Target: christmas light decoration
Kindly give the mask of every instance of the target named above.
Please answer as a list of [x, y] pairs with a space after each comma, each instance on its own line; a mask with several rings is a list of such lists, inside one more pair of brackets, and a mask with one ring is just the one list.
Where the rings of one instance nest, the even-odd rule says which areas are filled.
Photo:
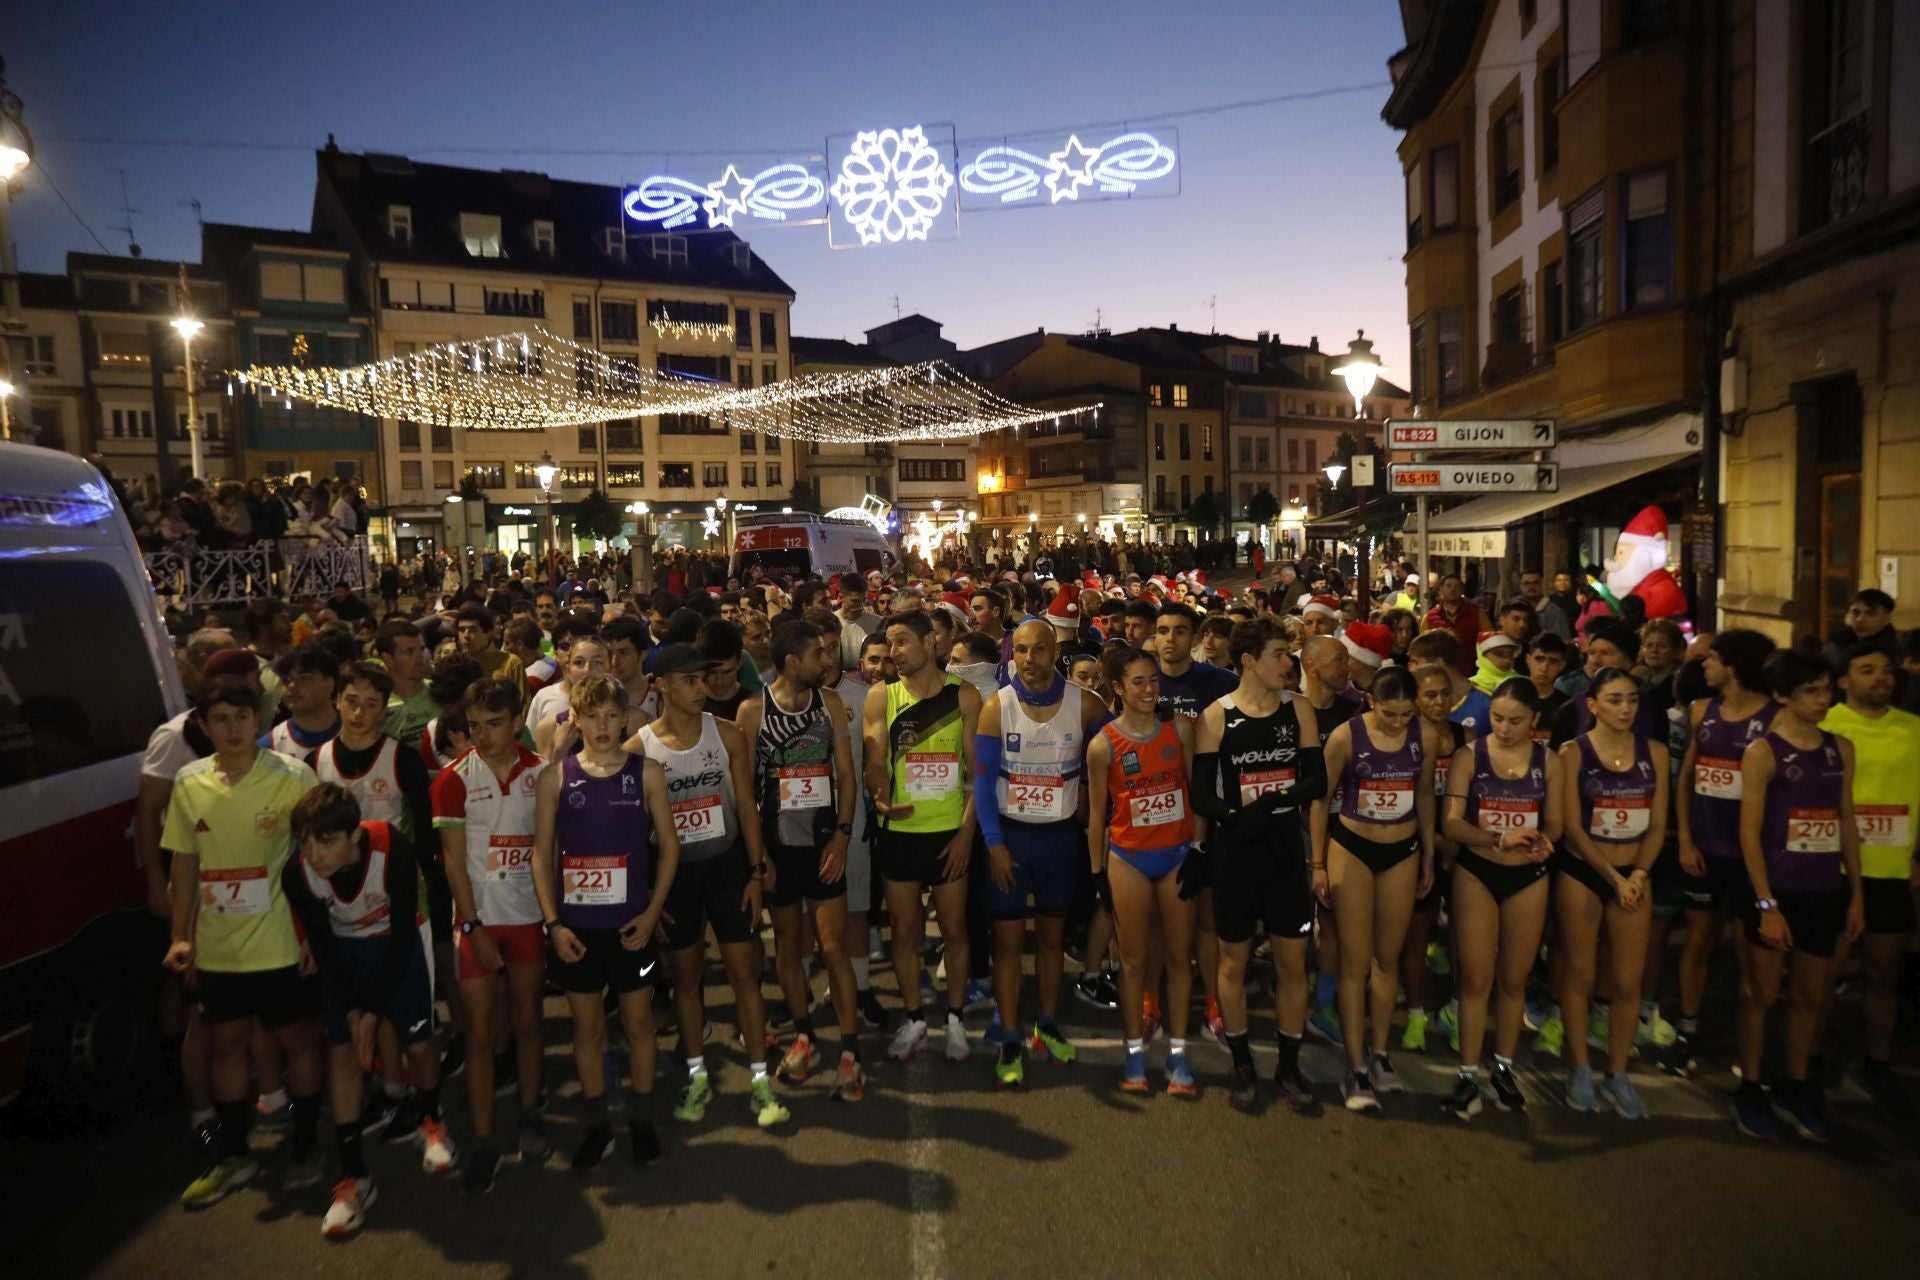
[[[838, 216], [863, 244], [927, 239], [932, 228], [944, 216], [951, 217], [947, 202], [955, 181], [941, 150], [928, 140], [925, 126], [858, 132], [835, 167], [836, 175], [830, 190]], [[952, 154], [951, 127], [946, 128], [946, 154]]]
[[669, 175], [652, 175], [627, 192], [621, 203], [628, 217], [643, 223], [658, 223], [661, 230], [671, 230], [700, 221], [704, 212], [706, 227], [732, 227], [736, 218], [746, 217], [775, 222], [799, 222], [795, 215], [815, 211], [825, 214], [826, 184], [817, 159], [809, 162], [782, 162], [744, 177], [731, 162], [719, 179], [705, 185]]
[[662, 339], [719, 341], [732, 339], [733, 327], [723, 322], [675, 321], [663, 306], [660, 314], [649, 323], [657, 336]]
[[995, 199], [967, 204], [968, 209], [1002, 207], [1033, 199], [1044, 185], [1052, 203], [1098, 199], [1129, 197], [1137, 194], [1142, 185], [1177, 175], [1178, 155], [1175, 147], [1150, 132], [1128, 132], [1090, 149], [1071, 133], [1064, 144], [1046, 155], [1008, 142], [984, 148], [959, 170], [959, 182], [963, 193]]

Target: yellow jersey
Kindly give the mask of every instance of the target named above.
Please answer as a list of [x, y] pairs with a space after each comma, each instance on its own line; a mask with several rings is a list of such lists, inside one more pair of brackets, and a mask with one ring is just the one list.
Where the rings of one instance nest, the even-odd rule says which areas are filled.
[[1907, 880], [1915, 848], [1915, 819], [1920, 813], [1920, 717], [1890, 706], [1880, 717], [1866, 717], [1843, 704], [1831, 707], [1820, 727], [1853, 743], [1855, 759], [1852, 803], [1860, 840], [1863, 877]]

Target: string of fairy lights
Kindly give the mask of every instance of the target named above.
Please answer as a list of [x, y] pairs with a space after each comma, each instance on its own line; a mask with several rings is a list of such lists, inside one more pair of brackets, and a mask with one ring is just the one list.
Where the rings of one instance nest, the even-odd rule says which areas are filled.
[[681, 372], [644, 368], [632, 359], [609, 355], [542, 329], [485, 339], [457, 341], [355, 367], [253, 366], [230, 373], [239, 390], [270, 400], [299, 401], [381, 418], [474, 430], [543, 430], [628, 418], [669, 414], [702, 416], [732, 428], [809, 442], [853, 444], [954, 440], [1087, 414], [1097, 421], [1100, 405], [1042, 410], [1004, 398], [943, 362], [807, 374], [755, 388]]

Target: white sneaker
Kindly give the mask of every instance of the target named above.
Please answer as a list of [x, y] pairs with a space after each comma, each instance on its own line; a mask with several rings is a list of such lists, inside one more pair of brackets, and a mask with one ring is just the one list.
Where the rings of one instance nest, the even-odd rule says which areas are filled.
[[888, 1050], [889, 1056], [903, 1062], [912, 1062], [919, 1051], [926, 1048], [929, 1039], [927, 1026], [923, 1018], [906, 1018], [896, 1031]]
[[964, 1024], [958, 1014], [949, 1013], [945, 1034], [945, 1057], [952, 1062], [965, 1062], [972, 1056]]
[[452, 1168], [456, 1159], [456, 1151], [446, 1126], [441, 1121], [423, 1118], [418, 1136], [422, 1146], [422, 1169], [430, 1174], [441, 1174]]
[[333, 1191], [332, 1202], [322, 1221], [323, 1236], [338, 1238], [354, 1234], [363, 1224], [365, 1211], [376, 1200], [376, 1187], [371, 1177], [357, 1179], [349, 1177], [340, 1179]]

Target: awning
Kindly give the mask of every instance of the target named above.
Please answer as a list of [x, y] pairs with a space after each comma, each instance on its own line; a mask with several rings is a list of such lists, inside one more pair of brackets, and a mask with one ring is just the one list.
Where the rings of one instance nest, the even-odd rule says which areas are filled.
[[1498, 532], [1515, 523], [1637, 477], [1683, 462], [1697, 462], [1701, 456], [1696, 451], [1626, 459], [1580, 468], [1561, 469], [1557, 493], [1489, 494], [1431, 516], [1428, 522], [1429, 534]]
[[[1390, 536], [1400, 531], [1411, 509], [1411, 500], [1403, 496], [1382, 496], [1369, 503], [1366, 518], [1367, 531], [1377, 537]], [[1304, 526], [1309, 537], [1336, 537], [1350, 532], [1356, 524], [1358, 505], [1308, 519]]]

